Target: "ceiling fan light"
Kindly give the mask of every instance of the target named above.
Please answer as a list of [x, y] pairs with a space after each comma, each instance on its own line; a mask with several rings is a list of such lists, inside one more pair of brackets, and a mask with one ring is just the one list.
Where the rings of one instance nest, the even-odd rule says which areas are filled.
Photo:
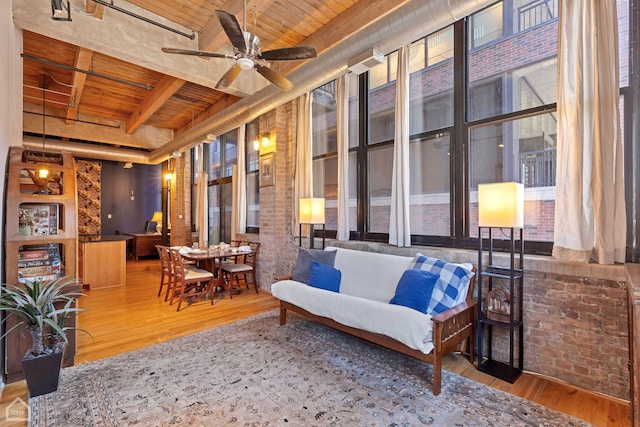
[[254, 61], [253, 60], [249, 58], [242, 57], [237, 59], [237, 63], [243, 71], [244, 70], [248, 70], [252, 69], [254, 65]]

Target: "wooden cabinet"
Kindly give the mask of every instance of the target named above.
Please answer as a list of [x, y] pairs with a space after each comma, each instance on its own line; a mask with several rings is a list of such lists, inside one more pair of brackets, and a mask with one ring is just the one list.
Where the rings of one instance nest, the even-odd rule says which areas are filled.
[[147, 234], [128, 234], [133, 236], [133, 257], [137, 260], [141, 257], [154, 256], [158, 256], [157, 249], [154, 247], [157, 245], [161, 245], [163, 240], [162, 234]]
[[[63, 276], [77, 278], [77, 199], [75, 162], [71, 154], [11, 146], [9, 153], [7, 176], [5, 210], [5, 283], [18, 285], [29, 280], [45, 280]], [[5, 337], [6, 382], [16, 381], [23, 378], [21, 360], [32, 345], [30, 335], [24, 328], [18, 327]], [[73, 365], [75, 353], [75, 332], [69, 331], [69, 344], [64, 354], [63, 366]], [[16, 324], [15, 318], [11, 316], [6, 320], [7, 330]], [[38, 173], [47, 170], [47, 175]], [[75, 326], [75, 317], [71, 321]]]
[[83, 280], [84, 286], [92, 289], [96, 289], [126, 285], [126, 250], [127, 236], [98, 236], [90, 238], [80, 237], [80, 254], [79, 258], [80, 276]]

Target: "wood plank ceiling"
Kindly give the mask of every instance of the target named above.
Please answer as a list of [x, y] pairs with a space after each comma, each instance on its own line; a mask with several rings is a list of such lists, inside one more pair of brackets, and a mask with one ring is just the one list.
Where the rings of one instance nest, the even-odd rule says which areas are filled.
[[[244, 94], [229, 90], [225, 92], [215, 89], [215, 80], [208, 86], [151, 69], [144, 61], [127, 61], [60, 39], [41, 27], [23, 30], [23, 85], [25, 120], [25, 132], [36, 134], [43, 132], [54, 137], [141, 148], [150, 150], [202, 120], [236, 102]], [[247, 30], [261, 38], [263, 50], [300, 45], [314, 45], [319, 54], [364, 25], [362, 10], [377, 10], [382, 16], [405, 1], [370, 0], [248, 0], [246, 10]], [[215, 9], [221, 9], [234, 13], [243, 26], [243, 2], [238, 0], [191, 0], [187, 1], [165, 0], [120, 0], [115, 3], [119, 8], [145, 11], [170, 26], [174, 23], [197, 35], [197, 49], [215, 52], [230, 51], [230, 44], [215, 15]], [[72, 19], [82, 14], [90, 14], [96, 19], [112, 22], [131, 18], [89, 0], [72, 0]], [[285, 75], [304, 61], [289, 61], [272, 64], [273, 68]], [[148, 127], [168, 131], [163, 141], [147, 137], [139, 130]], [[103, 132], [92, 130], [91, 124], [98, 124], [123, 136], [100, 140]], [[216, 59], [221, 74], [232, 65], [232, 60]], [[153, 25], [141, 20], [133, 20], [135, 25], [143, 31]], [[89, 124], [85, 133], [71, 132], [72, 127]], [[24, 2], [26, 8], [31, 0], [14, 0], [14, 4]], [[58, 26], [72, 23], [53, 21]], [[93, 75], [79, 72], [74, 69], [90, 71]], [[156, 55], [171, 55], [159, 51]], [[90, 39], [92, 34], [81, 35]], [[44, 125], [43, 110], [47, 121]]]

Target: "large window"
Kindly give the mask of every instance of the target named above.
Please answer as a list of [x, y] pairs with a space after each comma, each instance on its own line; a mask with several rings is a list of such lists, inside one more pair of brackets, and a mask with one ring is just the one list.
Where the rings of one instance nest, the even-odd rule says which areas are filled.
[[255, 233], [259, 231], [259, 210], [260, 206], [259, 201], [259, 147], [255, 147], [254, 143], [259, 132], [259, 118], [247, 124], [246, 129], [246, 197], [246, 222], [247, 232]]
[[209, 242], [229, 242], [231, 238], [232, 187], [232, 167], [237, 161], [237, 129], [222, 135], [212, 142], [205, 145], [205, 161], [209, 166], [208, 172], [209, 178], [208, 199]]
[[337, 120], [336, 111], [336, 83], [332, 81], [318, 88], [313, 91], [312, 120], [312, 147], [314, 184], [313, 189], [313, 197], [325, 197], [326, 228], [333, 230], [337, 229], [337, 137], [336, 124]]
[[[554, 235], [557, 123], [556, 105], [557, 83], [557, 41], [559, 0], [511, 0], [496, 3], [468, 17], [414, 42], [410, 52], [410, 222], [413, 243], [476, 248], [477, 242], [477, 186], [482, 183], [517, 181], [525, 184], [525, 237], [528, 251], [550, 254]], [[349, 204], [351, 239], [388, 241], [394, 139], [397, 66], [397, 51], [386, 55], [384, 62], [352, 80], [350, 88]], [[629, 85], [629, 0], [618, 0], [621, 94], [621, 127], [632, 118]], [[334, 140], [333, 119], [329, 119], [314, 149], [316, 160], [314, 181], [319, 193], [326, 196], [333, 192], [333, 182], [326, 177], [335, 170]], [[634, 184], [634, 188], [627, 188], [628, 203], [639, 205]], [[317, 114], [335, 118], [335, 112], [330, 107]], [[636, 236], [635, 221], [630, 217], [629, 224]], [[627, 165], [628, 170], [635, 171], [636, 167]], [[326, 228], [334, 229], [333, 223]]]
[[[494, 6], [474, 14], [469, 21], [475, 27], [481, 21], [483, 26], [491, 28], [513, 28], [509, 33], [478, 46], [477, 39], [467, 45], [468, 82], [467, 99], [469, 171], [468, 224], [469, 236], [477, 238], [477, 184], [513, 181], [525, 183], [525, 207], [527, 214], [525, 229], [525, 240], [551, 242], [553, 237], [555, 197], [556, 145], [557, 136], [555, 106], [557, 86], [557, 3], [552, 1], [515, 2]], [[514, 16], [515, 26], [508, 24]], [[505, 10], [510, 3], [512, 10]]]

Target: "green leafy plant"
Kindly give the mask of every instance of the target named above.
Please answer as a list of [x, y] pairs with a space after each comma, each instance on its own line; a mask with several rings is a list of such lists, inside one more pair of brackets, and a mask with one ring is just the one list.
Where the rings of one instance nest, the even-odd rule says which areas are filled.
[[71, 329], [76, 329], [91, 335], [86, 331], [80, 328], [70, 327], [65, 325], [66, 320], [70, 314], [85, 311], [75, 306], [76, 299], [85, 295], [75, 290], [78, 280], [63, 277], [48, 281], [31, 281], [19, 286], [7, 284], [2, 284], [0, 288], [0, 311], [4, 311], [8, 314], [3, 321], [13, 315], [20, 319], [18, 323], [7, 331], [5, 335], [23, 324], [32, 336], [32, 347], [25, 357], [34, 357], [48, 353], [61, 352], [68, 340], [67, 331]]

